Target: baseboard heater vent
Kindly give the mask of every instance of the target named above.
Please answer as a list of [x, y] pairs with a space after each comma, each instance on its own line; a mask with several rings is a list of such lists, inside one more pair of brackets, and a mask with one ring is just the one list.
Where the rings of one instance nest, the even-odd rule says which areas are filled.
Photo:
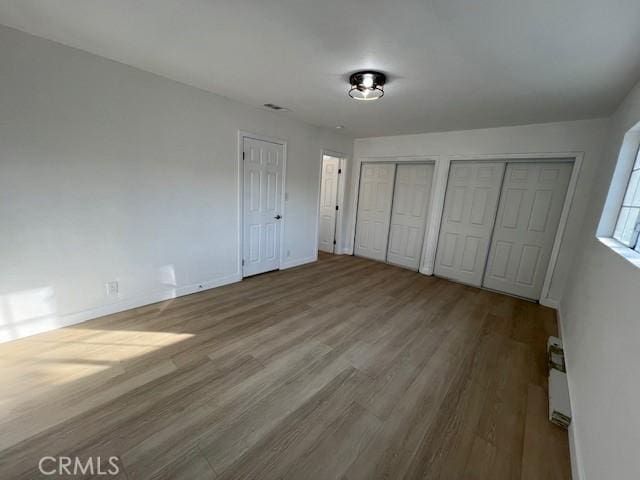
[[564, 354], [561, 340], [556, 337], [550, 337], [548, 341], [548, 353], [549, 375], [548, 383], [549, 389], [549, 419], [552, 423], [567, 429], [571, 421], [571, 416], [569, 395]]

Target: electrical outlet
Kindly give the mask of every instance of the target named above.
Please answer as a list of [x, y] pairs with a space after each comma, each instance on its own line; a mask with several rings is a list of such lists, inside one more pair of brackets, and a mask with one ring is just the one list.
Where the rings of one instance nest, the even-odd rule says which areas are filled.
[[118, 281], [110, 281], [106, 283], [106, 290], [107, 296], [111, 297], [115, 297], [118, 296], [119, 290], [119, 286]]

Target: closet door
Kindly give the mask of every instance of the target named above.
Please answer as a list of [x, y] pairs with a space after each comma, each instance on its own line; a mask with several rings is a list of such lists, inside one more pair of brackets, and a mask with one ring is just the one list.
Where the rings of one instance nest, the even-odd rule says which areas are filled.
[[354, 254], [360, 256], [382, 261], [386, 260], [387, 245], [389, 229], [395, 170], [395, 164], [371, 163], [363, 163], [361, 169], [360, 183], [356, 227]]
[[452, 162], [450, 170], [436, 256], [436, 262], [434, 271], [436, 275], [475, 286], [481, 286], [494, 222], [504, 169], [504, 163], [478, 162]]
[[389, 244], [387, 252], [387, 262], [415, 270], [419, 269], [429, 204], [434, 166], [427, 164], [397, 164], [389, 237]]
[[485, 277], [483, 285], [488, 288], [535, 300], [539, 299], [564, 202], [572, 168], [571, 163], [512, 163], [507, 166], [503, 188]]

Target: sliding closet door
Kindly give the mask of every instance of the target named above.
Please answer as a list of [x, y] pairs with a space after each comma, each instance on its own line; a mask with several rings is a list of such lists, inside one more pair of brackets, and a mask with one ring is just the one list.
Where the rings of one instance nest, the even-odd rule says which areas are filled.
[[464, 161], [451, 164], [437, 251], [435, 269], [436, 275], [475, 286], [481, 286], [496, 212], [505, 163], [477, 162]]
[[429, 164], [398, 164], [396, 174], [387, 257], [387, 262], [415, 270], [419, 269], [430, 197], [434, 166]]
[[394, 180], [395, 164], [373, 163], [364, 163], [361, 170], [354, 253], [356, 255], [382, 261], [386, 261], [387, 244], [389, 229]]
[[511, 163], [507, 167], [484, 283], [485, 287], [535, 300], [539, 299], [564, 202], [572, 168], [571, 163]]

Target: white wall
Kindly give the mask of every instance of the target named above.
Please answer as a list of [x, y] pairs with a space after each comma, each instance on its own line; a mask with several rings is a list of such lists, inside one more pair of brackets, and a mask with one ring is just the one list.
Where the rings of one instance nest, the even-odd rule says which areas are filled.
[[[350, 184], [349, 197], [346, 203], [349, 208], [345, 221], [345, 244], [352, 250], [353, 230], [355, 223], [355, 196], [357, 192], [357, 173], [360, 162], [393, 157], [419, 157], [434, 160], [436, 164], [432, 209], [441, 210], [444, 199], [447, 169], [451, 160], [464, 159], [476, 156], [489, 158], [493, 155], [509, 155], [534, 158], [547, 154], [582, 154], [583, 162], [558, 259], [550, 287], [548, 298], [544, 299], [550, 305], [557, 304], [562, 296], [574, 252], [574, 246], [578, 242], [583, 220], [591, 193], [591, 189], [601, 157], [602, 145], [608, 123], [606, 119], [591, 120], [475, 130], [359, 139], [355, 140], [354, 153], [355, 163], [349, 178]], [[437, 239], [432, 238], [433, 250]]]
[[640, 82], [621, 105], [612, 117], [604, 155], [591, 193], [587, 216], [575, 247], [577, 253], [560, 306], [563, 338], [567, 360], [573, 419], [571, 435], [575, 463], [580, 480], [614, 479], [618, 480], [637, 479], [640, 474], [640, 351], [640, 268], [613, 251], [596, 239], [595, 234], [625, 133], [640, 120]]
[[[10, 339], [153, 301], [239, 279], [237, 233], [237, 137], [238, 129], [288, 140], [287, 193], [284, 245], [287, 266], [315, 259], [318, 188], [322, 148], [351, 154], [352, 138], [298, 122], [102, 58], [0, 26], [0, 340]], [[105, 282], [116, 279], [120, 282], [120, 298], [106, 297]]]

